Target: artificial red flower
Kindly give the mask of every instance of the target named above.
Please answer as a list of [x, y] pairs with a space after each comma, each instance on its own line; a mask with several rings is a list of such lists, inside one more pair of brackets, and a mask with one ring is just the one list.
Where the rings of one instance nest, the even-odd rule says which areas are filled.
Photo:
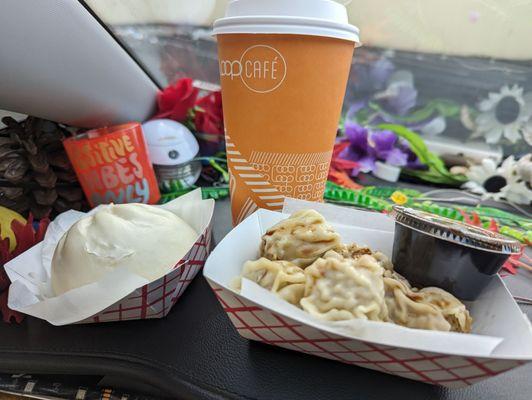
[[33, 215], [30, 213], [26, 224], [21, 223], [20, 221], [14, 220], [12, 221], [11, 226], [17, 240], [16, 246], [10, 256], [10, 259], [14, 258], [27, 250], [44, 239], [45, 233], [50, 222], [48, 218], [41, 219], [38, 224], [37, 230], [34, 229], [33, 224]]
[[358, 184], [351, 179], [345, 171], [340, 171], [335, 169], [331, 167], [329, 170], [328, 177], [329, 180], [341, 186], [349, 189], [356, 190], [360, 189], [364, 186]]
[[199, 91], [199, 89], [193, 86], [193, 82], [191, 78], [184, 78], [179, 80], [174, 84], [169, 86], [157, 94], [158, 113], [153, 118], [168, 118], [180, 122], [185, 122], [189, 112], [195, 105]]
[[220, 92], [213, 92], [199, 99], [196, 103], [196, 108], [194, 120], [194, 124], [197, 132], [211, 134], [224, 134], [222, 101]]
[[[530, 264], [531, 259], [524, 252], [525, 246], [521, 246], [521, 251], [516, 254], [512, 254], [503, 265], [503, 269], [513, 275], [517, 274], [516, 268], [522, 268], [527, 270], [532, 271], [532, 267]], [[463, 217], [465, 223], [480, 227], [484, 227], [478, 214], [473, 211], [471, 218], [464, 210], [458, 210]], [[489, 224], [488, 230], [498, 233], [499, 231], [499, 227], [496, 221], [492, 217]], [[528, 264], [520, 260], [523, 259], [528, 262]], [[500, 273], [504, 275], [504, 272]]]
[[223, 120], [223, 113], [221, 91], [216, 91], [198, 99], [195, 105], [205, 112], [214, 116], [219, 120]]
[[3, 267], [0, 267], [0, 293], [7, 289], [11, 283], [8, 276]]
[[344, 171], [350, 175], [353, 169], [359, 168], [359, 163], [355, 161], [349, 160], [341, 157], [340, 154], [349, 146], [349, 142], [339, 142], [334, 145], [333, 150], [331, 161], [331, 168], [342, 171]]
[[[520, 252], [516, 254], [512, 254], [505, 262], [503, 265], [503, 269], [513, 275], [517, 274], [516, 268], [522, 268], [532, 272], [532, 265], [530, 265], [531, 259], [524, 253], [525, 249], [525, 246], [522, 246]], [[523, 259], [523, 261], [520, 260]]]
[[31, 213], [25, 224], [13, 219], [11, 223], [11, 228], [17, 241], [15, 249], [11, 252], [9, 251], [10, 243], [9, 238], [0, 240], [0, 312], [5, 322], [10, 322], [14, 321], [20, 323], [25, 316], [15, 311], [9, 309], [7, 305], [8, 291], [10, 282], [3, 265], [9, 261], [27, 250], [36, 244], [43, 240], [45, 233], [50, 222], [49, 218], [44, 218], [39, 221], [36, 231], [33, 226], [33, 217]]
[[332, 158], [334, 159], [339, 157], [340, 153], [342, 153], [346, 148], [350, 146], [349, 142], [345, 141], [341, 142], [336, 142], [333, 148]]
[[460, 209], [458, 209], [459, 213], [463, 216], [464, 220], [465, 223], [479, 227], [483, 227], [482, 222], [478, 214], [473, 211], [471, 214], [473, 216], [471, 217], [464, 211]]
[[328, 175], [328, 179], [337, 184], [346, 188], [357, 190], [362, 188], [362, 186], [352, 180], [349, 175], [350, 175], [351, 171], [359, 166], [357, 162], [341, 158], [340, 154], [345, 148], [349, 146], [349, 142], [341, 142], [334, 145], [331, 162]]
[[493, 232], [498, 233], [499, 231], [499, 227], [496, 221], [492, 218], [490, 220], [490, 224], [488, 228], [488, 230], [492, 231]]
[[194, 125], [197, 132], [202, 133], [220, 135], [224, 133], [223, 126], [222, 122], [217, 118], [213, 115], [205, 112], [196, 111], [194, 119]]

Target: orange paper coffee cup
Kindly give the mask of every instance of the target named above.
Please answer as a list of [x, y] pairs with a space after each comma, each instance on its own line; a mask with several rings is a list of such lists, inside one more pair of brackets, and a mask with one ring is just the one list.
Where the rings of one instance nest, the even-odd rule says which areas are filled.
[[[253, 22], [244, 16], [246, 28], [234, 27], [235, 16], [216, 21], [214, 29], [217, 39], [226, 135], [227, 155], [229, 164], [233, 222], [235, 226], [258, 208], [281, 210], [285, 196], [315, 201], [322, 200], [355, 43], [348, 36], [332, 35], [329, 31], [316, 29], [316, 18], [302, 30], [293, 29], [306, 18], [293, 17], [287, 22], [286, 18], [271, 17], [275, 10], [268, 9], [264, 11], [269, 17], [254, 17], [258, 22], [270, 19], [266, 27], [260, 23], [250, 29]], [[293, 33], [271, 33], [276, 30], [285, 32], [291, 28]], [[234, 24], [228, 28], [224, 21], [229, 19]], [[304, 0], [307, 7], [317, 0]], [[264, 2], [258, 6], [267, 7], [270, 2]], [[248, 6], [250, 0], [239, 0]], [[319, 6], [330, 2], [321, 0]], [[279, 27], [279, 19], [284, 23], [283, 27]], [[259, 33], [245, 33], [256, 29]], [[333, 2], [335, 8], [342, 5]]]

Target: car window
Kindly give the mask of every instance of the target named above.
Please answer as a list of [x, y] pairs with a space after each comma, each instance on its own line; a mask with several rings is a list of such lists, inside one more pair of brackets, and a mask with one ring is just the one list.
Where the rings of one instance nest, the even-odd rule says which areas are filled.
[[[352, 23], [360, 28], [363, 45], [355, 53], [344, 104], [344, 114], [351, 113], [363, 122], [375, 118], [404, 124], [421, 133], [430, 147], [439, 152], [460, 147], [467, 141], [469, 150], [480, 157], [489, 156], [500, 159], [503, 155], [528, 153], [532, 142], [532, 46], [527, 42], [532, 35], [532, 2], [525, 0], [451, 0], [444, 2], [437, 0], [344, 0]], [[86, 0], [87, 4], [115, 34], [162, 87], [184, 77], [215, 84], [219, 82], [216, 44], [210, 30], [213, 21], [223, 15], [228, 0]]]

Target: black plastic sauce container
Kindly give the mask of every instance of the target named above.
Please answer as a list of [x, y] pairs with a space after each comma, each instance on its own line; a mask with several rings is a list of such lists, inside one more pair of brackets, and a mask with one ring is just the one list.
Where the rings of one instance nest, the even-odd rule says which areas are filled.
[[488, 230], [424, 212], [394, 205], [395, 235], [392, 260], [396, 271], [404, 276], [416, 287], [434, 286], [447, 290], [461, 300], [475, 300], [490, 280], [501, 268], [510, 255], [521, 251], [521, 246], [519, 242]]

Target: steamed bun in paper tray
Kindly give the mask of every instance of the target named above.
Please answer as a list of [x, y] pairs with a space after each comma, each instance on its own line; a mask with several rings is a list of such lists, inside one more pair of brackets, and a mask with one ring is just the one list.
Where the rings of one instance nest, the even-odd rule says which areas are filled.
[[53, 324], [60, 325], [82, 321], [117, 303], [137, 289], [160, 279], [187, 263], [182, 260], [198, 241], [204, 244], [204, 258], [207, 254], [206, 240], [198, 240], [209, 234], [208, 230], [212, 217], [214, 200], [201, 200], [201, 194], [199, 190], [161, 206], [152, 206], [141, 204], [102, 205], [87, 214], [75, 211], [69, 211], [58, 216], [50, 225], [43, 241], [6, 265], [6, 271], [13, 283], [10, 288], [9, 305], [12, 309], [47, 320]]

